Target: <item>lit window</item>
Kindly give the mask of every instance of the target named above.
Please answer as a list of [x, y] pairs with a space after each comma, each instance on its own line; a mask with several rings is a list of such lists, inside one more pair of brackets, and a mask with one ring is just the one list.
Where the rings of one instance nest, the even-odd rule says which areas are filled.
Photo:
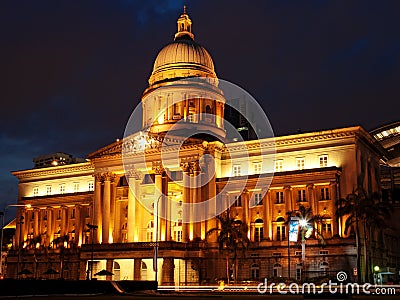
[[65, 184], [60, 184], [60, 194], [64, 194], [65, 192], [65, 188], [66, 190]]
[[282, 172], [283, 170], [283, 160], [276, 160], [275, 163], [275, 172]]
[[326, 155], [321, 156], [319, 158], [320, 168], [327, 167], [328, 165], [328, 156]]
[[79, 183], [77, 182], [75, 183], [74, 184], [74, 192], [79, 192]]
[[148, 242], [153, 241], [153, 233], [154, 225], [153, 221], [150, 221], [147, 226], [147, 229], [146, 238]]
[[276, 263], [275, 265], [274, 263], [273, 269], [273, 273], [274, 277], [281, 277], [282, 275], [282, 266], [280, 264]]
[[240, 165], [234, 165], [233, 168], [233, 176], [240, 176], [241, 174], [241, 169]]
[[332, 224], [328, 221], [324, 222], [323, 221], [321, 228], [322, 226], [322, 232], [325, 236], [326, 235], [330, 236], [332, 233]]
[[252, 264], [251, 269], [251, 279], [254, 280], [259, 280], [260, 276], [260, 268], [258, 264]]
[[277, 241], [281, 241], [285, 240], [286, 230], [286, 229], [284, 225], [278, 225], [277, 228], [277, 235], [276, 239]]
[[321, 188], [321, 200], [328, 200], [330, 199], [329, 188]]
[[321, 255], [328, 255], [329, 254], [328, 250], [320, 250], [319, 253]]
[[281, 204], [279, 203], [284, 203], [284, 195], [283, 191], [278, 191], [280, 192], [276, 192], [276, 203]]
[[88, 183], [88, 187], [89, 191], [94, 191], [94, 182], [92, 181]]
[[261, 219], [256, 219], [254, 225], [254, 241], [259, 242], [263, 239], [263, 220]]
[[300, 202], [305, 202], [307, 201], [306, 196], [306, 190], [298, 190], [298, 197], [297, 201]]
[[303, 170], [305, 167], [305, 162], [304, 158], [296, 158], [296, 163], [298, 171], [299, 170]]
[[262, 165], [261, 162], [257, 162], [253, 164], [254, 173], [256, 174], [260, 174], [262, 169]]
[[39, 188], [38, 187], [34, 187], [33, 190], [33, 196], [38, 196], [39, 192]]
[[254, 206], [261, 205], [262, 205], [262, 194], [258, 193], [256, 194], [254, 194]]
[[46, 193], [47, 195], [51, 195], [52, 190], [51, 186], [46, 186]]
[[237, 195], [235, 196], [234, 197], [234, 206], [237, 207], [241, 207], [242, 205], [241, 200], [241, 196]]

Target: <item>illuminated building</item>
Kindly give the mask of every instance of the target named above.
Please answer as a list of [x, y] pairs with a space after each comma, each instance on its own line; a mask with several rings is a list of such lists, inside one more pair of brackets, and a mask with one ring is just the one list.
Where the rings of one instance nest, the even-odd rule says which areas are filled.
[[[219, 225], [215, 217], [208, 218], [226, 203], [233, 203], [230, 211], [233, 217], [248, 225], [248, 236], [251, 242], [244, 257], [240, 257], [238, 280], [258, 280], [263, 277], [288, 276], [286, 211], [296, 211], [302, 205], [311, 207], [314, 213], [324, 216], [322, 223], [318, 225], [327, 242], [326, 247], [321, 248], [316, 239], [307, 239], [306, 270], [315, 276], [345, 270], [352, 276], [356, 263], [355, 238], [344, 233], [345, 219], [335, 219], [336, 201], [350, 193], [359, 185], [370, 191], [380, 191], [380, 162], [385, 159], [384, 150], [369, 133], [359, 126], [277, 137], [225, 143], [226, 133], [223, 120], [227, 101], [218, 86], [218, 80], [210, 53], [194, 41], [190, 17], [184, 12], [178, 20], [178, 29], [174, 41], [163, 48], [156, 58], [148, 86], [142, 97], [142, 129], [148, 133], [139, 132], [117, 141], [88, 155], [87, 162], [76, 163], [12, 172], [19, 180], [19, 204], [31, 204], [31, 208], [18, 210], [15, 246], [21, 241], [21, 247], [9, 255], [7, 276], [16, 277], [16, 252], [24, 251], [22, 264], [39, 277], [49, 267], [57, 269], [65, 279], [84, 279], [89, 275], [92, 254], [94, 258], [93, 273], [105, 269], [114, 273], [113, 279], [154, 280], [153, 262], [155, 241], [159, 241], [158, 262], [158, 279], [161, 284], [174, 285], [214, 283], [216, 278], [226, 277], [225, 254], [218, 249], [215, 235], [205, 244], [206, 232]], [[205, 216], [200, 222], [182, 222], [195, 214], [181, 209], [188, 203], [198, 203], [211, 198], [216, 198], [216, 205], [203, 212]], [[138, 165], [133, 152], [131, 168], [127, 168], [122, 163], [124, 144], [146, 155], [146, 166]], [[291, 277], [299, 277], [302, 271], [300, 251], [293, 242], [291, 253]], [[191, 137], [179, 148], [175, 147], [179, 137], [194, 128], [205, 134]], [[193, 85], [190, 78], [202, 77], [201, 85]], [[162, 211], [168, 218], [157, 218], [158, 210]], [[229, 180], [233, 187], [221, 193]], [[160, 149], [162, 142], [167, 144], [164, 149], [165, 161]], [[162, 195], [169, 199], [169, 206], [164, 205]], [[260, 150], [274, 148], [273, 155]], [[249, 123], [237, 122], [237, 126], [246, 127]], [[209, 163], [204, 154], [213, 158], [214, 163]], [[204, 177], [209, 179], [208, 184], [201, 184]], [[96, 225], [98, 229], [89, 229], [88, 225]], [[275, 173], [270, 186], [271, 172]], [[176, 96], [183, 101], [175, 101]]]

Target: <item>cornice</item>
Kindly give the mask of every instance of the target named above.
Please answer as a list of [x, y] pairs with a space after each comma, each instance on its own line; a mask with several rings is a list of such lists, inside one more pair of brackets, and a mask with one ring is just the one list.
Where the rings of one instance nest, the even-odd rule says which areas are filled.
[[73, 164], [61, 166], [45, 168], [32, 169], [12, 172], [12, 174], [18, 178], [19, 180], [31, 178], [45, 178], [57, 176], [58, 178], [61, 174], [63, 177], [67, 177], [69, 175], [77, 175], [77, 173], [80, 175], [91, 175], [94, 171], [94, 167], [91, 162], [84, 162], [86, 163]]

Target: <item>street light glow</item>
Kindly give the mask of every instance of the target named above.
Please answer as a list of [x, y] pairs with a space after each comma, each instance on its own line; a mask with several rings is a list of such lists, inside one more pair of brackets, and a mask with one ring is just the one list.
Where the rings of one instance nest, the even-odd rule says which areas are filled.
[[302, 227], [306, 227], [308, 223], [306, 219], [300, 219], [299, 221], [299, 225]]

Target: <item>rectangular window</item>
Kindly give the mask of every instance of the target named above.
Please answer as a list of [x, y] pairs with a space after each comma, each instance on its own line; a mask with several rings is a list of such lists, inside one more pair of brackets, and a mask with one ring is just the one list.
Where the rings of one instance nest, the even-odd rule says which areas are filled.
[[260, 242], [263, 238], [263, 227], [255, 227], [254, 238], [254, 239], [256, 242]]
[[75, 217], [75, 209], [72, 209], [71, 214], [71, 219], [74, 219]]
[[79, 192], [79, 184], [80, 183], [76, 182], [74, 184], [74, 192]]
[[305, 202], [307, 201], [306, 196], [306, 190], [298, 190], [298, 197], [297, 201], [300, 202]]
[[295, 256], [301, 256], [302, 254], [302, 252], [300, 251], [295, 251]]
[[52, 190], [51, 186], [46, 186], [46, 193], [47, 195], [51, 195]]
[[240, 176], [241, 174], [241, 170], [240, 165], [234, 165], [233, 168], [233, 176]]
[[327, 155], [323, 155], [319, 157], [320, 167], [320, 168], [327, 167], [328, 165], [328, 157]]
[[39, 192], [39, 188], [38, 187], [34, 187], [33, 190], [33, 195], [34, 197], [38, 196]]
[[237, 207], [241, 207], [242, 205], [241, 200], [241, 196], [237, 195], [235, 196], [234, 197], [234, 206]]
[[61, 219], [61, 209], [59, 209], [58, 212], [57, 219]]
[[329, 200], [330, 198], [329, 192], [329, 188], [321, 188], [321, 200]]
[[88, 183], [88, 190], [90, 191], [94, 191], [94, 182], [92, 181]]
[[65, 192], [66, 187], [65, 184], [60, 184], [60, 194], [64, 194]]
[[322, 223], [322, 232], [324, 233], [331, 234], [332, 232], [332, 227], [331, 223]]
[[328, 253], [329, 255], [328, 250], [320, 250], [319, 253], [321, 255], [328, 255]]
[[285, 239], [286, 229], [285, 231], [285, 226], [283, 226], [279, 225], [278, 227], [277, 225], [277, 240], [279, 241], [283, 241]]
[[279, 203], [284, 203], [284, 195], [283, 191], [278, 191], [280, 192], [276, 192], [276, 203], [281, 204]]
[[303, 158], [296, 158], [297, 171], [298, 170], [304, 170], [305, 166], [305, 159]]
[[262, 205], [262, 194], [256, 193], [258, 194], [254, 194], [254, 206], [261, 205]]
[[262, 170], [262, 166], [261, 162], [257, 162], [253, 164], [254, 173], [256, 174], [260, 174]]
[[275, 172], [282, 172], [283, 170], [283, 160], [276, 160], [275, 163]]

